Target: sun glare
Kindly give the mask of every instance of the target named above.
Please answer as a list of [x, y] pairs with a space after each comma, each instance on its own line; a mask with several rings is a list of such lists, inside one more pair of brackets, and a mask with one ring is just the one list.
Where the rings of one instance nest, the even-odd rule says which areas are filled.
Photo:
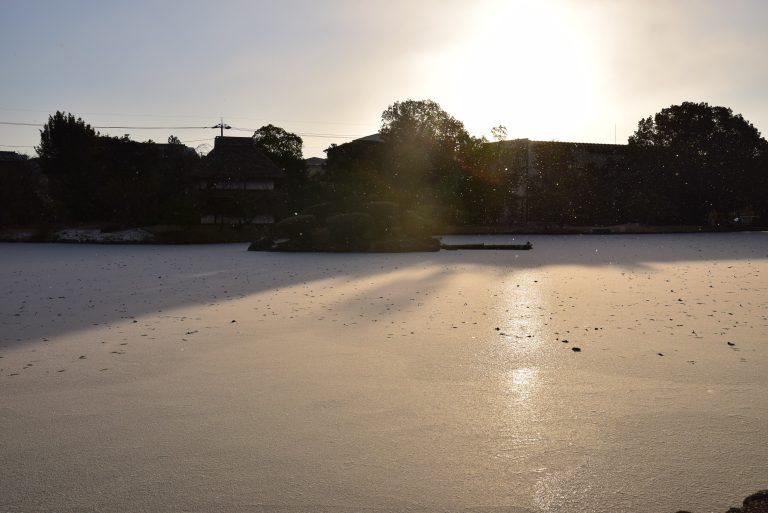
[[567, 138], [569, 133], [575, 133], [589, 120], [601, 77], [598, 69], [594, 42], [583, 17], [571, 6], [549, 2], [520, 1], [516, 2], [494, 2], [479, 9], [466, 37], [432, 61], [433, 79], [441, 82], [432, 84], [445, 98], [446, 107], [466, 123], [472, 133], [489, 135], [491, 126], [505, 124], [510, 137], [552, 138]]

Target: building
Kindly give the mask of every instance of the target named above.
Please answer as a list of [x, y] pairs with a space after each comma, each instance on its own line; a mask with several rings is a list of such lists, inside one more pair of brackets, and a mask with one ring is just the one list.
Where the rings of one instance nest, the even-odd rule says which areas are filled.
[[10, 151], [0, 151], [0, 162], [12, 162], [25, 161], [29, 158], [26, 155], [20, 154], [16, 152]]
[[499, 146], [500, 161], [513, 183], [513, 188], [517, 200], [516, 211], [510, 214], [509, 222], [522, 223], [552, 220], [546, 211], [548, 203], [547, 199], [556, 194], [561, 186], [565, 189], [570, 181], [578, 181], [586, 173], [602, 170], [610, 166], [621, 166], [627, 163], [629, 145], [549, 141], [538, 141], [526, 139], [515, 139], [491, 144]]
[[213, 148], [203, 160], [197, 186], [203, 197], [202, 224], [261, 225], [270, 225], [274, 223], [276, 212], [282, 199], [280, 188], [284, 178], [284, 172], [260, 150], [252, 137], [216, 137]]
[[317, 179], [321, 178], [325, 175], [326, 167], [325, 169], [326, 159], [316, 157], [312, 157], [304, 160], [306, 176], [310, 179]]
[[334, 144], [325, 150], [327, 157], [324, 168], [328, 181], [347, 180], [350, 170], [363, 168], [374, 169], [379, 167], [383, 161], [386, 148], [384, 140], [380, 134], [376, 133], [368, 136], [352, 140], [338, 145]]

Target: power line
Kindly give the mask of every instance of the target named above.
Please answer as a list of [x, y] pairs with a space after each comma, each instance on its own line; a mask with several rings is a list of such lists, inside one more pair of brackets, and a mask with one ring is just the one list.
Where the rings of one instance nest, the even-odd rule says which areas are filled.
[[30, 126], [41, 127], [45, 125], [38, 123], [13, 122], [0, 121], [0, 124], [4, 125], [23, 126]]
[[[339, 134], [327, 133], [305, 132], [292, 132], [296, 135], [304, 137], [331, 138], [355, 138], [364, 137], [364, 135], [358, 134]], [[232, 130], [250, 132], [254, 132], [258, 130], [253, 128], [231, 127]]]
[[[178, 118], [197, 119], [207, 119], [220, 117], [218, 115], [182, 114], [153, 114], [130, 112], [79, 112], [78, 115], [85, 116], [97, 116], [106, 117], [108, 116], [150, 118], [161, 119]], [[271, 123], [281, 123], [292, 125], [338, 125], [370, 127], [372, 123], [356, 123], [345, 121], [303, 121], [292, 119], [257, 118], [238, 116], [224, 116], [225, 118], [230, 119]], [[37, 112], [43, 114], [50, 114], [51, 110], [35, 109], [24, 109], [0, 106], [0, 111], [11, 112]]]
[[296, 132], [297, 135], [312, 137], [331, 137], [348, 138], [352, 138], [365, 137], [361, 134], [339, 134], [329, 133], [307, 132]]
[[[78, 115], [83, 116], [99, 116], [138, 117], [162, 119], [163, 118], [180, 118], [207, 119], [219, 117], [219, 115], [164, 114], [131, 113], [115, 112], [79, 112]], [[303, 121], [280, 119], [257, 118], [237, 116], [225, 116], [227, 119], [243, 120], [274, 123], [297, 124], [344, 125], [351, 126], [371, 126], [371, 123], [348, 122], [334, 121]], [[0, 111], [15, 112], [22, 112], [45, 113], [50, 114], [50, 110], [35, 109], [15, 108], [0, 106]]]
[[[77, 116], [113, 116], [160, 118], [182, 118], [205, 119], [214, 118], [217, 116], [211, 115], [198, 115], [176, 114], [165, 114], [163, 115], [157, 114], [114, 112], [77, 112]], [[53, 110], [14, 108], [4, 107], [0, 106], [0, 111], [17, 112], [24, 112], [50, 114]], [[64, 109], [60, 112], [64, 112], [68, 109]]]
[[[210, 126], [116, 126], [94, 125], [91, 128], [98, 129], [112, 129], [135, 130], [204, 130], [218, 128], [222, 128], [218, 125]], [[355, 138], [362, 137], [365, 135], [359, 134], [342, 134], [328, 133], [306, 132], [293, 132], [297, 135], [307, 137], [330, 138]], [[42, 123], [15, 122], [7, 121], [0, 121], [0, 125], [25, 126], [42, 127], [46, 125]], [[256, 132], [258, 128], [235, 127], [230, 128], [235, 131]]]
[[322, 134], [300, 133], [297, 132], [296, 134], [303, 137], [318, 138], [331, 138], [350, 139], [354, 139], [362, 137], [365, 137], [365, 135], [350, 135], [328, 134]]
[[[311, 143], [307, 140], [338, 139], [354, 139], [362, 137], [368, 134], [339, 134], [323, 132], [293, 132], [304, 139], [304, 145], [308, 150], [325, 146], [322, 142]], [[165, 130], [169, 131], [180, 130], [208, 130], [217, 128], [221, 128], [221, 125], [207, 126], [126, 126], [113, 126], [100, 125], [91, 127], [95, 129], [124, 130]], [[12, 121], [0, 121], [0, 125], [18, 126], [41, 127], [46, 126], [41, 123], [18, 122]], [[258, 129], [254, 128], [226, 126], [223, 128], [232, 129], [237, 131], [255, 133]], [[181, 141], [183, 144], [204, 142], [208, 143], [214, 140], [213, 136], [208, 138], [188, 140]], [[35, 146], [29, 145], [0, 145], [1, 146], [20, 148], [35, 148]], [[11, 110], [9, 109], [0, 109], [1, 110]]]
[[212, 137], [210, 138], [201, 139], [189, 140], [184, 140], [180, 141], [183, 143], [192, 143], [196, 142], [211, 141], [215, 139]]
[[204, 129], [208, 129], [217, 128], [219, 127], [207, 126], [184, 126], [170, 127], [148, 126], [92, 126], [92, 128], [101, 129], [120, 129], [143, 130], [151, 130], [155, 129], [162, 130], [169, 130]]
[[[195, 129], [205, 129], [218, 128], [211, 126], [113, 126], [91, 125], [92, 128], [99, 129], [122, 129], [145, 130], [159, 129], [160, 130], [172, 130]], [[14, 122], [4, 121], [0, 121], [0, 124], [4, 125], [19, 126], [27, 126], [42, 127], [46, 124], [40, 123]]]

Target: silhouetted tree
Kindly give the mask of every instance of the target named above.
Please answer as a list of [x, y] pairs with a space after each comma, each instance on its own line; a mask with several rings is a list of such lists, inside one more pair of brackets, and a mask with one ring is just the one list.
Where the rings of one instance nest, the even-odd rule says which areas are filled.
[[199, 219], [195, 203], [193, 176], [200, 157], [181, 144], [159, 145], [150, 142], [144, 143], [136, 142], [124, 137], [118, 138], [100, 137], [97, 144], [96, 161], [101, 179], [98, 184], [98, 203], [102, 205], [103, 216], [98, 220], [111, 222], [121, 226], [132, 226], [162, 223], [185, 224]]
[[280, 166], [284, 164], [288, 165], [303, 161], [302, 149], [303, 141], [301, 137], [282, 128], [269, 124], [260, 128], [254, 132], [253, 137], [256, 143], [274, 162]]
[[458, 152], [472, 140], [462, 122], [450, 115], [441, 108], [439, 104], [431, 100], [406, 100], [401, 102], [396, 102], [387, 108], [382, 114], [381, 136], [390, 143], [399, 144], [415, 143], [429, 145], [439, 145], [441, 149], [451, 153]]
[[507, 140], [507, 128], [503, 125], [499, 125], [492, 128], [491, 131], [493, 138], [496, 142], [501, 142]]
[[48, 121], [41, 132], [40, 145], [35, 148], [40, 158], [40, 163], [43, 173], [50, 177], [53, 194], [62, 204], [66, 216], [74, 220], [96, 220], [103, 214], [97, 201], [98, 180], [95, 156], [98, 135], [92, 127], [73, 115], [57, 111]]
[[363, 139], [349, 142], [338, 146], [334, 144], [325, 150], [327, 155], [326, 170], [326, 181], [330, 190], [331, 199], [336, 203], [358, 206], [370, 201], [390, 198], [394, 196], [391, 190], [391, 182], [384, 179], [384, 168], [386, 148], [382, 142]]
[[630, 146], [637, 149], [652, 149], [653, 151], [635, 152], [636, 163], [640, 172], [652, 177], [639, 187], [642, 194], [658, 196], [660, 190], [670, 204], [676, 205], [679, 215], [677, 221], [696, 224], [706, 222], [708, 215], [717, 212], [724, 213], [748, 207], [756, 208], [765, 214], [766, 178], [766, 157], [768, 145], [756, 128], [739, 114], [734, 115], [730, 108], [713, 106], [703, 103], [684, 102], [664, 109], [653, 116], [640, 120], [637, 131], [629, 138]]
[[434, 205], [437, 209], [447, 212], [449, 218], [464, 206], [462, 199], [468, 175], [462, 164], [466, 157], [480, 141], [473, 138], [468, 134], [462, 122], [447, 113], [433, 100], [408, 100], [394, 103], [383, 112], [380, 133], [388, 151], [383, 167], [383, 179], [390, 183], [391, 200], [418, 205]]
[[36, 162], [23, 158], [13, 161], [0, 161], [0, 226], [39, 226], [54, 219], [54, 206], [48, 191], [48, 180], [42, 175]]
[[[97, 134], [94, 129], [80, 118], [75, 118], [74, 114], [57, 111], [54, 115], [50, 116], [41, 133], [40, 145], [35, 149], [42, 163], [51, 166], [65, 163], [61, 159], [82, 156], [83, 150], [93, 146]], [[59, 167], [49, 167], [50, 172], [65, 172], [70, 170]]]
[[199, 218], [195, 205], [192, 181], [199, 157], [184, 146], [173, 136], [169, 137], [170, 146], [132, 141], [128, 134], [118, 138], [101, 136], [81, 119], [61, 112], [51, 116], [41, 132], [41, 142], [37, 150], [42, 171], [49, 177], [53, 196], [64, 206], [66, 220], [77, 222], [98, 222], [132, 226], [160, 223], [180, 223]]
[[302, 151], [303, 141], [301, 137], [280, 127], [269, 124], [260, 128], [254, 132], [253, 137], [258, 147], [279, 167], [284, 171], [285, 179], [283, 186], [287, 203], [286, 211], [296, 211], [310, 204], [324, 200], [320, 184], [311, 182], [307, 175]]

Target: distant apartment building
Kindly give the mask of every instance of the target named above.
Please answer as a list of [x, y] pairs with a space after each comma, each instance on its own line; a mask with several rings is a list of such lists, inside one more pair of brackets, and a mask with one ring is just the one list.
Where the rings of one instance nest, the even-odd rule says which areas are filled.
[[608, 166], [619, 166], [626, 164], [628, 145], [550, 141], [538, 141], [526, 139], [515, 139], [490, 144], [499, 146], [499, 164], [505, 169], [517, 200], [516, 208], [509, 215], [507, 221], [513, 223], [526, 223], [530, 221], [549, 221], [551, 216], [539, 206], [547, 204], [542, 199], [553, 194], [553, 190], [559, 187], [561, 178], [579, 179], [579, 176], [592, 170], [603, 169]]

